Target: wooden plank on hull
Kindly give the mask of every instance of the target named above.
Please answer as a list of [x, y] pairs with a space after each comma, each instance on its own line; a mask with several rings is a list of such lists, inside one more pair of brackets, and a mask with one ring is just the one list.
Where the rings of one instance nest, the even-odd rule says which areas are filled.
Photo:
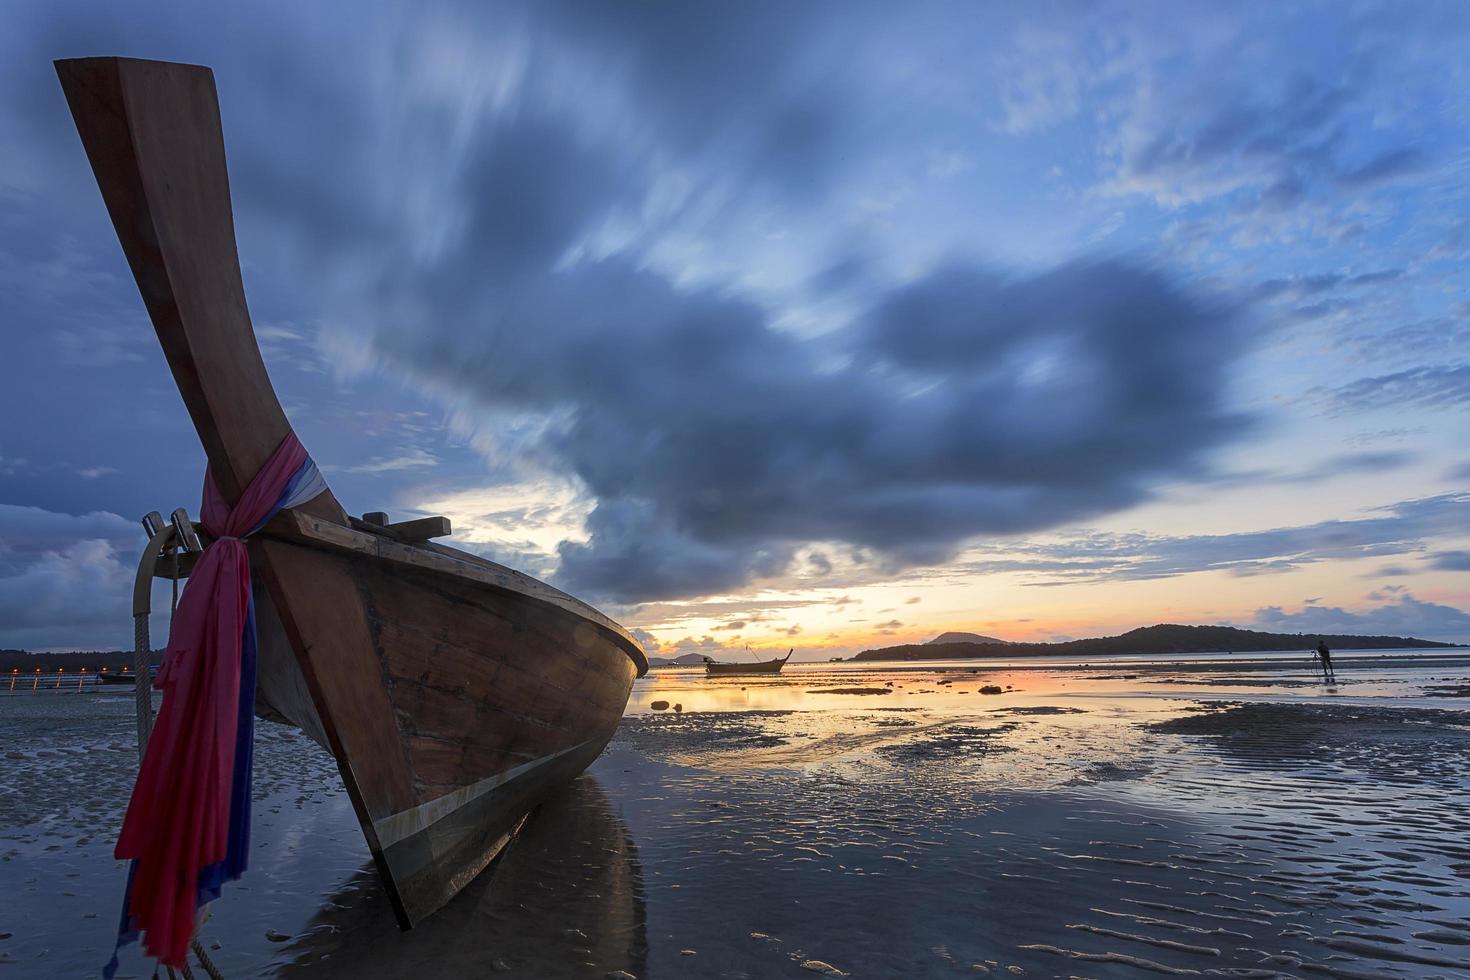
[[369, 821], [413, 803], [411, 775], [387, 693], [381, 661], [349, 563], [336, 555], [280, 541], [265, 540], [252, 543], [264, 557], [262, 575], [274, 593], [312, 596], [308, 611], [302, 612], [301, 603], [276, 607], [303, 673], [350, 790], [358, 793]]

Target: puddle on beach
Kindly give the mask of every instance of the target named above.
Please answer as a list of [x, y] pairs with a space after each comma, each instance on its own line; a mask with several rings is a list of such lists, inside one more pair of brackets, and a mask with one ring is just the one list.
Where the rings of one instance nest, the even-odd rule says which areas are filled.
[[[252, 871], [218, 903], [202, 937], [225, 976], [812, 977], [827, 967], [858, 977], [1223, 975], [1470, 978], [1470, 716], [1425, 689], [1465, 684], [1463, 662], [1445, 660], [1405, 669], [1363, 663], [1329, 692], [1303, 668], [987, 668], [971, 665], [794, 665], [778, 678], [706, 678], [696, 670], [662, 670], [638, 682], [618, 737], [586, 775], [543, 805], [505, 857], [438, 915], [409, 934], [397, 931], [331, 760], [304, 738], [268, 722], [260, 725]], [[135, 764], [130, 696], [62, 695], [0, 699], [0, 976], [91, 976], [110, 953], [124, 871], [109, 853]], [[122, 974], [151, 975], [134, 946]], [[684, 709], [652, 711], [659, 699]]]

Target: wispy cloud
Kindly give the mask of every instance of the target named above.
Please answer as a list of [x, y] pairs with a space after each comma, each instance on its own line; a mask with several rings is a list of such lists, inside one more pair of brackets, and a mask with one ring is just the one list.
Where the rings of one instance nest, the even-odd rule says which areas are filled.
[[1470, 526], [1470, 493], [1451, 493], [1392, 505], [1358, 520], [1331, 520], [1308, 525], [1230, 534], [1168, 536], [1145, 534], [1090, 534], [1045, 544], [1024, 544], [963, 564], [966, 570], [978, 573], [1020, 572], [1035, 576], [1031, 584], [1053, 586], [1085, 581], [1110, 580], [1150, 580], [1207, 571], [1224, 571], [1241, 577], [1283, 571], [1330, 560], [1338, 561], [1425, 553], [1427, 541], [1463, 535]]
[[439, 459], [428, 451], [418, 448], [411, 448], [398, 455], [374, 457], [359, 463], [339, 467], [343, 472], [358, 473], [384, 473], [431, 467], [438, 465]]
[[1395, 597], [1375, 596], [1389, 601], [1354, 612], [1341, 607], [1307, 604], [1295, 612], [1278, 606], [1261, 607], [1245, 626], [1275, 632], [1299, 632], [1305, 634], [1348, 634], [1427, 638], [1457, 638], [1470, 635], [1470, 613], [1452, 606], [1419, 600], [1406, 591], [1399, 591]]
[[1430, 558], [1431, 567], [1438, 570], [1470, 572], [1470, 551], [1464, 550], [1450, 550], [1434, 553]]
[[1470, 404], [1470, 364], [1455, 364], [1418, 367], [1392, 373], [1361, 378], [1340, 387], [1329, 389], [1317, 389], [1312, 393], [1335, 411], [1360, 411], [1396, 407], [1451, 408]]

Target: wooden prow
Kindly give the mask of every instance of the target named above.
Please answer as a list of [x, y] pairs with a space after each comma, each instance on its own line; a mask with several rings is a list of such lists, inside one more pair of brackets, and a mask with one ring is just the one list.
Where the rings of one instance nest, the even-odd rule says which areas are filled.
[[[237, 253], [223, 140], [213, 73], [205, 67], [108, 57], [58, 60], [55, 67], [108, 210], [174, 376], [222, 492], [232, 504], [291, 429], [263, 363], [248, 313]], [[325, 518], [345, 521], [345, 513], [328, 491], [303, 509]]]

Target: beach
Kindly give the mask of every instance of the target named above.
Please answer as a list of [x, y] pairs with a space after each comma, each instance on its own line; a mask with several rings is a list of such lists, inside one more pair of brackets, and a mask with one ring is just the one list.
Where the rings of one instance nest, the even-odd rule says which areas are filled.
[[[1304, 654], [1106, 660], [1085, 664], [952, 662], [789, 665], [780, 676], [707, 678], [697, 669], [661, 669], [638, 681], [618, 735], [586, 774], [542, 806], [504, 857], [440, 913], [411, 933], [398, 932], [330, 756], [291, 729], [258, 723], [252, 868], [217, 904], [200, 935], [225, 976], [791, 977], [1138, 976], [1470, 977], [1470, 711], [1459, 710], [1470, 663], [1459, 651], [1436, 655], [1377, 650], [1337, 658], [1338, 684], [1324, 686]], [[91, 690], [0, 699], [4, 762], [0, 785], [0, 969], [12, 977], [91, 976], [111, 954], [125, 870], [110, 851], [136, 763], [131, 695]], [[150, 965], [129, 947], [120, 976], [150, 976]]]

